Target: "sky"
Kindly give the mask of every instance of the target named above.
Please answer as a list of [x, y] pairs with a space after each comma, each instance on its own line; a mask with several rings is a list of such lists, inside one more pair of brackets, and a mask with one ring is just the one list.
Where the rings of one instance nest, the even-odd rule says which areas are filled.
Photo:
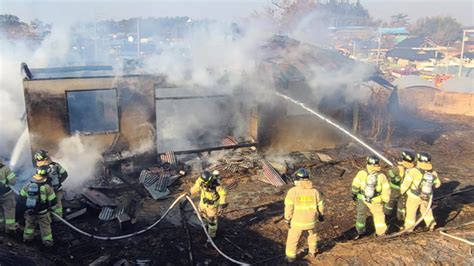
[[[103, 19], [113, 18], [120, 19], [140, 16], [144, 17], [175, 16], [187, 16], [197, 19], [208, 18], [227, 21], [240, 18], [244, 18], [256, 10], [261, 10], [266, 6], [271, 5], [271, 0], [154, 0], [115, 0], [81, 0], [0, 0], [0, 13], [8, 13], [18, 15], [22, 20], [29, 21], [36, 18], [49, 22], [68, 22], [79, 18], [87, 20], [96, 18]], [[361, 0], [362, 4], [366, 7], [374, 18], [379, 19], [389, 20], [390, 16], [402, 12], [408, 14], [413, 21], [420, 17], [440, 15], [450, 15], [466, 26], [474, 26], [474, 0]]]

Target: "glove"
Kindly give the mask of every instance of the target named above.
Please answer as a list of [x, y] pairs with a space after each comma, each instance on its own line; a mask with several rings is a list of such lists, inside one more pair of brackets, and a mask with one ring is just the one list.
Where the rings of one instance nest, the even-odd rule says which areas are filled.
[[30, 216], [34, 214], [34, 210], [32, 209], [27, 209], [25, 212], [25, 216]]
[[319, 215], [318, 217], [318, 221], [323, 222], [324, 222], [325, 218], [324, 219], [324, 215]]
[[357, 194], [352, 194], [352, 199], [353, 201], [357, 201]]

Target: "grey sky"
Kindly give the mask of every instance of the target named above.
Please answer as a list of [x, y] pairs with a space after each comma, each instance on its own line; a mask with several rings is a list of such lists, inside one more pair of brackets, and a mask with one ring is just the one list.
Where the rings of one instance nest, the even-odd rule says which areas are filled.
[[[132, 0], [125, 1], [103, 0], [90, 1], [66, 0], [55, 1], [51, 0], [0, 0], [0, 13], [11, 13], [17, 15], [22, 19], [28, 21], [35, 17], [50, 22], [67, 22], [79, 19], [87, 20], [95, 17], [102, 18], [127, 18], [139, 16], [145, 17], [154, 16], [188, 16], [194, 18], [209, 18], [221, 20], [228, 20], [247, 16], [255, 10], [260, 10], [266, 5], [270, 5], [271, 0], [162, 0], [158, 1]], [[467, 26], [474, 25], [474, 0], [429, 0], [361, 0], [362, 4], [368, 8], [373, 17], [388, 20], [390, 16], [401, 12], [406, 13], [415, 21], [418, 17], [441, 15], [450, 15], [457, 18], [460, 22]]]

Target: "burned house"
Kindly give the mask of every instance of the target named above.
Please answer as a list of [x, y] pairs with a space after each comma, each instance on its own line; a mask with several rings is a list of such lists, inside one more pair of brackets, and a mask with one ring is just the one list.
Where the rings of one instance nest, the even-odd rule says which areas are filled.
[[[26, 111], [32, 150], [45, 149], [49, 150], [54, 154], [61, 140], [76, 134], [86, 143], [90, 143], [104, 151], [136, 151], [142, 153], [163, 153], [169, 150], [178, 151], [206, 148], [216, 148], [223, 137], [227, 136], [232, 129], [233, 113], [225, 111], [224, 105], [229, 106], [233, 100], [231, 95], [218, 95], [213, 92], [202, 92], [198, 94], [191, 88], [181, 88], [167, 83], [164, 76], [140, 74], [118, 74], [109, 66], [96, 66], [32, 69], [23, 63], [22, 68], [26, 75], [23, 82], [26, 106]], [[222, 110], [219, 121], [208, 122], [209, 115], [216, 110]], [[251, 141], [250, 126], [241, 139]], [[197, 124], [189, 128], [198, 130], [175, 129], [179, 127], [185, 127], [192, 123]], [[209, 139], [218, 140], [210, 144]], [[200, 133], [200, 125], [204, 125]], [[183, 140], [176, 140], [180, 136]]]
[[[262, 152], [289, 152], [299, 150], [314, 150], [334, 147], [349, 141], [332, 128], [293, 105], [275, 97], [264, 103], [248, 100], [249, 97], [240, 97], [241, 90], [226, 90], [210, 88], [185, 87], [169, 83], [165, 76], [130, 72], [122, 73], [109, 66], [93, 66], [31, 69], [23, 63], [25, 104], [32, 151], [45, 149], [55, 153], [61, 140], [78, 134], [82, 141], [110, 154], [115, 154], [117, 158], [142, 154], [154, 155], [172, 151], [178, 154], [199, 152], [241, 146], [258, 146]], [[266, 85], [269, 94], [278, 91], [301, 100], [347, 127], [357, 129], [358, 119], [354, 114], [355, 105], [347, 98], [346, 92], [358, 90], [355, 94], [370, 96], [371, 92], [356, 83], [335, 81], [331, 83], [321, 82], [314, 86], [315, 80], [337, 74], [342, 78], [357, 67], [354, 62], [334, 52], [278, 36], [262, 47], [263, 57], [258, 59], [261, 73], [267, 81]], [[230, 135], [235, 141], [224, 145], [221, 140]]]

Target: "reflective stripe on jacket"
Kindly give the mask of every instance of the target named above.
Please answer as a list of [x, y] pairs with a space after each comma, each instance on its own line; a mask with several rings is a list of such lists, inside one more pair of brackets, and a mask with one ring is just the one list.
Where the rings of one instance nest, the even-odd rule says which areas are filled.
[[10, 187], [8, 186], [13, 185], [17, 184], [16, 183], [16, 176], [14, 172], [10, 170], [10, 168], [4, 165], [0, 165], [0, 195], [3, 195], [11, 191]]
[[[39, 203], [38, 201], [39, 206], [36, 207], [35, 211], [38, 213], [43, 213], [47, 212], [49, 208], [54, 208], [57, 203], [56, 195], [52, 187], [45, 183], [40, 183], [39, 186]], [[20, 196], [26, 198], [28, 197], [28, 193], [31, 182], [25, 185], [20, 191]]]
[[[49, 159], [45, 160], [36, 162], [37, 167], [45, 165], [49, 167], [48, 174], [48, 184], [54, 188], [56, 192], [57, 191], [62, 189], [62, 184], [66, 179], [68, 176], [68, 174], [66, 170], [61, 164], [54, 162]], [[53, 185], [53, 178], [57, 178], [58, 185], [54, 186]]]
[[[360, 170], [357, 174], [353, 180], [352, 185], [352, 193], [357, 195], [357, 199], [365, 200], [364, 192], [367, 182], [367, 178], [369, 175], [369, 173], [375, 172], [380, 170], [380, 167], [374, 168], [368, 167], [368, 170]], [[386, 177], [383, 173], [378, 173], [377, 178], [377, 183], [375, 187], [375, 190], [377, 193], [371, 200], [372, 203], [376, 203], [387, 202], [390, 200], [390, 186], [388, 181]]]
[[207, 189], [203, 186], [201, 178], [198, 178], [193, 186], [190, 190], [190, 194], [194, 194], [200, 191], [200, 205], [205, 207], [212, 206], [219, 207], [217, 206], [222, 205], [226, 203], [226, 199], [227, 193], [225, 189], [221, 186], [220, 185], [216, 185], [214, 189]]
[[390, 187], [395, 190], [400, 190], [400, 186], [404, 179], [405, 174], [407, 170], [416, 166], [412, 163], [405, 161], [400, 161], [402, 162], [398, 162], [396, 166], [392, 168], [387, 172], [390, 184]]
[[[411, 195], [412, 196], [418, 196], [412, 191], [419, 191], [422, 180], [424, 175], [420, 169], [416, 168], [412, 168], [407, 170], [405, 177], [400, 190], [401, 194], [405, 194], [406, 193]], [[439, 188], [441, 184], [441, 182], [436, 171], [434, 171], [430, 172], [434, 175], [434, 179], [433, 183], [435, 188]]]
[[296, 181], [295, 186], [288, 191], [284, 201], [285, 207], [284, 216], [286, 220], [291, 220], [291, 227], [306, 230], [315, 228], [317, 217], [319, 215], [323, 215], [324, 211], [324, 204], [320, 192], [313, 187], [311, 181]]

